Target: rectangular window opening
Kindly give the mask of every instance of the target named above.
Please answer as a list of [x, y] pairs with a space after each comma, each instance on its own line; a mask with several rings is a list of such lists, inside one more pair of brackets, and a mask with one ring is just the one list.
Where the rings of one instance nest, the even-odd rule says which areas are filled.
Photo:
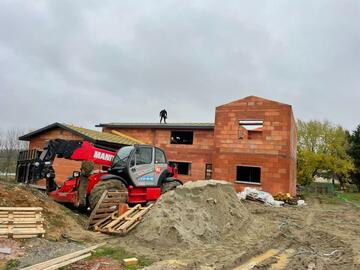
[[239, 139], [243, 139], [247, 137], [247, 139], [251, 140], [254, 139], [262, 139], [263, 133], [263, 121], [261, 120], [239, 120], [239, 130], [238, 135]]
[[171, 144], [186, 144], [190, 145], [193, 144], [193, 131], [172, 131], [171, 134]]
[[261, 177], [261, 168], [259, 167], [241, 166], [237, 166], [237, 168], [236, 181], [241, 182], [258, 183], [256, 184], [260, 183]]
[[205, 180], [209, 180], [212, 179], [212, 164], [206, 164], [205, 169]]
[[176, 167], [179, 175], [191, 175], [191, 163], [185, 162], [169, 161], [169, 165], [172, 167]]

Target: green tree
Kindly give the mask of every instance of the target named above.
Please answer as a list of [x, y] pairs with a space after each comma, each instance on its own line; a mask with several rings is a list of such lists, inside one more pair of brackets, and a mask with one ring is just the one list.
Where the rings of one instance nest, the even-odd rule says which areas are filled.
[[341, 126], [336, 126], [327, 121], [322, 122], [318, 121], [313, 121], [305, 122], [299, 120], [297, 124], [298, 128], [298, 178], [300, 184], [308, 184], [312, 182], [315, 176], [329, 178], [333, 180], [338, 179], [341, 185], [342, 185], [349, 180], [350, 173], [354, 170], [354, 165], [351, 158], [348, 154], [349, 144], [347, 139], [346, 132]]
[[351, 135], [350, 134], [348, 135], [350, 144], [350, 147], [348, 152], [351, 157], [352, 157], [354, 161], [355, 169], [353, 173], [352, 174], [352, 183], [353, 183], [357, 186], [359, 193], [360, 191], [360, 125], [358, 125], [356, 129], [353, 131]]

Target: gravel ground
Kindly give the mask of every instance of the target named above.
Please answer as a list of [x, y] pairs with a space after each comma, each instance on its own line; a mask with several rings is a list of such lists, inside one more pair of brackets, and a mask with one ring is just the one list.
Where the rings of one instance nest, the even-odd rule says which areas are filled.
[[25, 252], [25, 256], [21, 258], [20, 263], [21, 261], [19, 268], [29, 266], [38, 263], [70, 253], [85, 248], [85, 245], [80, 243], [63, 241], [60, 242], [50, 241], [43, 238], [35, 238], [27, 240], [24, 244], [26, 245]]

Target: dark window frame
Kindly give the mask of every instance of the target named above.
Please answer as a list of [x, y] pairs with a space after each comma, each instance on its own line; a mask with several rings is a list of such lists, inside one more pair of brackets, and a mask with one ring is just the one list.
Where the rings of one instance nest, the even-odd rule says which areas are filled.
[[[261, 185], [261, 179], [262, 171], [262, 167], [258, 166], [248, 165], [237, 165], [235, 169], [236, 169], [236, 177], [235, 182], [238, 183], [243, 183], [257, 185]], [[243, 172], [243, 174], [247, 173], [249, 174], [249, 178], [245, 179], [239, 175], [239, 168], [250, 169], [250, 171], [248, 172]], [[256, 170], [260, 170], [258, 172], [254, 171]]]
[[[190, 145], [193, 145], [194, 141], [194, 131], [190, 130], [191, 131], [183, 130], [172, 130], [170, 133], [170, 144]], [[183, 135], [187, 133], [192, 135], [187, 138], [185, 137], [187, 136], [182, 136], [186, 138], [181, 139], [182, 134]], [[175, 136], [180, 138], [180, 139], [176, 139]], [[178, 136], [176, 136], [176, 133], [178, 133]], [[189, 142], [183, 142], [186, 141], [189, 140]]]
[[[175, 165], [177, 167], [177, 171], [179, 175], [184, 175], [191, 176], [192, 164], [191, 162], [181, 161], [170, 161], [168, 162], [170, 166], [174, 166]], [[181, 170], [183, 169], [179, 168], [179, 164], [187, 164], [188, 166], [187, 170], [187, 174], [182, 173]]]
[[263, 129], [264, 127], [264, 120], [256, 119], [258, 120], [252, 119], [239, 119], [238, 122], [238, 139], [242, 140], [243, 139], [245, 138], [244, 129], [246, 130], [247, 136], [246, 136], [248, 140], [262, 140], [263, 138], [263, 130], [256, 130], [257, 129], [252, 130], [246, 127], [249, 126], [257, 126], [262, 128]]
[[205, 180], [209, 180], [212, 179], [212, 166], [213, 168], [212, 164], [208, 163], [206, 163], [205, 166]]

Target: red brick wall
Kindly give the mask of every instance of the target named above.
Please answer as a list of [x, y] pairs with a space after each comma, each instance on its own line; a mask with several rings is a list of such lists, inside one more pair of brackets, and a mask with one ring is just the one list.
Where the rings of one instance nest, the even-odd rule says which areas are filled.
[[[35, 137], [31, 138], [29, 145], [29, 149], [37, 149], [42, 150], [45, 144], [49, 140], [54, 139], [77, 140], [83, 140], [83, 138], [79, 136], [75, 135], [68, 131], [59, 128], [55, 128], [55, 129], [48, 131], [42, 133]], [[72, 175], [74, 170], [80, 170], [81, 162], [79, 161], [68, 160], [63, 158], [55, 158], [53, 165], [56, 173], [56, 183], [61, 184], [68, 176]], [[40, 180], [36, 183], [39, 185], [45, 185], [45, 180]], [[99, 168], [101, 167], [96, 167]]]
[[[246, 186], [259, 188], [272, 193], [284, 192], [295, 193], [296, 177], [296, 153], [296, 131], [291, 106], [254, 97], [240, 100], [216, 108], [215, 125], [215, 149], [213, 157], [213, 179], [223, 179], [234, 183], [236, 190], [240, 191]], [[236, 165], [255, 166], [261, 167], [261, 184], [257, 185], [236, 183]], [[239, 139], [239, 120], [264, 120], [263, 133], [262, 138], [249, 139], [246, 137], [243, 139]]]
[[154, 145], [164, 150], [169, 161], [188, 162], [192, 163], [191, 168], [191, 175], [179, 175], [179, 179], [183, 181], [192, 180], [201, 180], [205, 178], [205, 164], [210, 163], [211, 165], [213, 151], [214, 149], [213, 130], [194, 130], [194, 135], [193, 144], [191, 145], [170, 144], [171, 130], [163, 129], [144, 129], [134, 128], [130, 129], [120, 128], [104, 128], [103, 132], [111, 132], [111, 130], [115, 130], [139, 140], [143, 141], [144, 143]]

